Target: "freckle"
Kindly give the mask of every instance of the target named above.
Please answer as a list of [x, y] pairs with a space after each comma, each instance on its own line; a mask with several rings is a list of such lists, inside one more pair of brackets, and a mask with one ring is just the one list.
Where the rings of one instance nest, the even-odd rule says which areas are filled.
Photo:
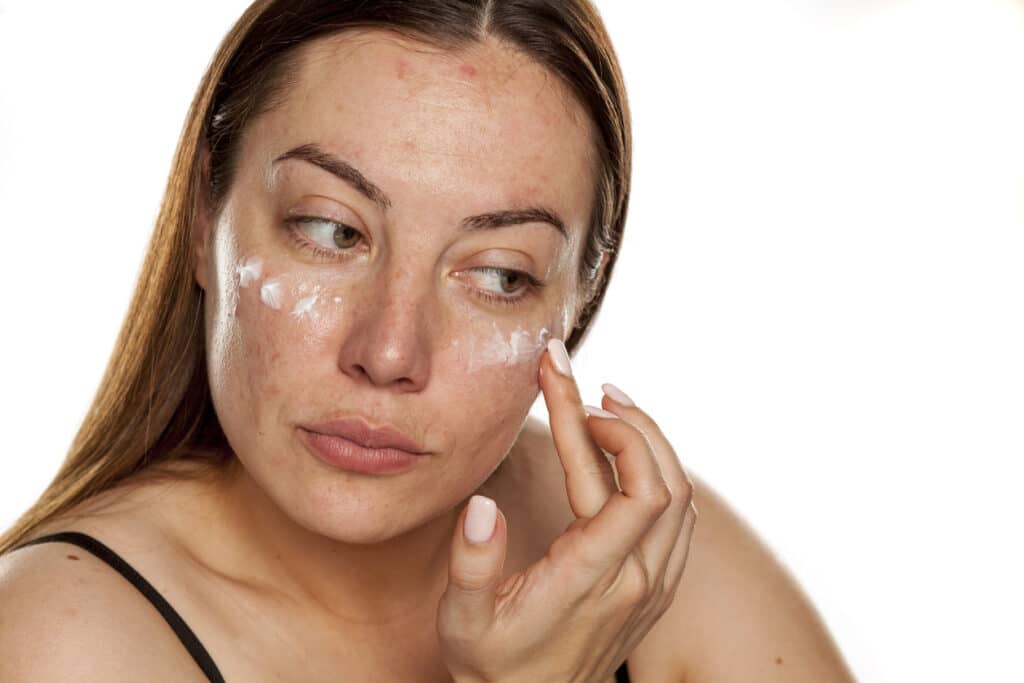
[[65, 558], [72, 560], [79, 560], [79, 557], [75, 555], [70, 554], [65, 556], [67, 557]]
[[474, 78], [477, 74], [477, 69], [471, 65], [467, 64], [463, 64], [460, 68], [460, 73], [470, 78]]
[[780, 657], [776, 657], [775, 662], [777, 664], [781, 665], [783, 662], [782, 658]]

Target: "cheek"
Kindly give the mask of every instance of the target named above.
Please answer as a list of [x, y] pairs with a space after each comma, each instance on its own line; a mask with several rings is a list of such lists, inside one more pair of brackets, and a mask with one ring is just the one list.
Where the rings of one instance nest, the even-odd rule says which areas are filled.
[[[304, 376], [303, 370], [328, 347], [324, 340], [344, 316], [349, 298], [335, 280], [286, 271], [273, 262], [257, 255], [227, 258], [218, 279], [217, 295], [208, 314], [209, 361], [212, 390], [234, 401], [244, 401], [251, 407], [244, 417], [258, 421], [260, 416], [254, 413], [260, 405], [273, 406], [275, 399], [289, 392], [288, 382]], [[231, 411], [235, 406], [229, 404], [225, 409]]]
[[539, 392], [538, 368], [548, 341], [557, 333], [561, 332], [561, 311], [550, 320], [526, 325], [500, 325], [492, 320], [471, 326], [466, 326], [450, 339], [450, 365], [452, 376], [460, 378], [458, 390], [468, 414], [489, 416], [485, 421], [506, 421], [518, 428]]

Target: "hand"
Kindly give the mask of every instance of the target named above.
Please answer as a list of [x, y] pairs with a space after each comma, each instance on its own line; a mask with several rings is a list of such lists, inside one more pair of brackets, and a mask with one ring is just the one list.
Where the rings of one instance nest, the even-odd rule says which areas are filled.
[[[540, 385], [547, 405], [554, 442], [566, 476], [569, 503], [577, 519], [553, 543], [543, 559], [522, 572], [501, 579], [507, 544], [506, 517], [498, 510], [492, 537], [481, 543], [471, 543], [464, 535], [469, 504], [459, 517], [451, 549], [448, 586], [439, 603], [437, 627], [445, 663], [458, 683], [594, 683], [608, 680], [670, 605], [683, 573], [697, 513], [692, 501], [693, 485], [657, 424], [639, 408], [618, 403], [606, 396], [602, 404], [608, 411], [583, 407], [562, 341], [552, 338], [540, 362]], [[558, 372], [559, 359], [567, 372]], [[614, 457], [614, 468], [604, 450]]]

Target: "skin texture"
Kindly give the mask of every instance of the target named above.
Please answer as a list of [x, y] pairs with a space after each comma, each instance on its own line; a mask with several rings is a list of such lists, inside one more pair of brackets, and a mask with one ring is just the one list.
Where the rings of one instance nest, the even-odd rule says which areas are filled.
[[[281, 590], [328, 605], [345, 620], [371, 629], [422, 616], [423, 597], [443, 589], [447, 550], [459, 506], [488, 480], [514, 443], [538, 392], [537, 369], [547, 335], [564, 338], [576, 307], [576, 270], [592, 198], [591, 124], [563, 87], [538, 65], [493, 42], [456, 54], [374, 31], [327, 37], [305, 48], [302, 80], [283, 107], [253, 122], [242, 140], [237, 177], [218, 217], [205, 210], [196, 250], [196, 278], [206, 294], [206, 331], [211, 387], [220, 422], [242, 466], [222, 492], [225, 535], [242, 540], [237, 551]], [[391, 424], [432, 453], [397, 475], [365, 475], [332, 468], [313, 457], [296, 426], [359, 414], [372, 425]], [[384, 210], [344, 181], [305, 161], [273, 159], [296, 146], [313, 143], [345, 159], [386, 193], [391, 205]], [[464, 217], [536, 204], [552, 207], [565, 220], [567, 237], [543, 222], [483, 231], [459, 230]], [[532, 291], [483, 271], [482, 266], [526, 271], [546, 285]], [[517, 307], [487, 302], [479, 294], [531, 293]], [[297, 214], [350, 225], [339, 237], [331, 223], [288, 223]], [[309, 246], [331, 251], [316, 255]]]

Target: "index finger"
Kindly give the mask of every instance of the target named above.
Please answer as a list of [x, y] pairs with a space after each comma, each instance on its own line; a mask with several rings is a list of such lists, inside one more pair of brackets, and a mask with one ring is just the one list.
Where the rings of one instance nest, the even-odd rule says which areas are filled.
[[571, 373], [571, 366], [563, 342], [553, 337], [548, 342], [540, 367], [540, 384], [548, 411], [552, 437], [565, 474], [568, 499], [576, 518], [591, 518], [598, 514], [612, 492], [618, 491], [613, 468], [591, 434], [577, 385]]

